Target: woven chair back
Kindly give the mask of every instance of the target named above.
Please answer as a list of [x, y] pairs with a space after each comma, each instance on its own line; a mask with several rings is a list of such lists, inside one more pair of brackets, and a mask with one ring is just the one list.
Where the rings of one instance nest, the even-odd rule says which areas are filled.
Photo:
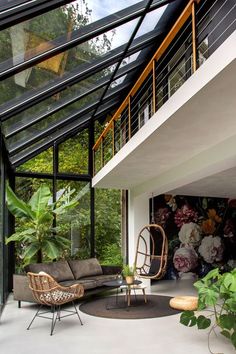
[[65, 287], [58, 284], [50, 275], [44, 274], [40, 274], [28, 272], [27, 274], [29, 281], [29, 286], [32, 291], [34, 297], [37, 302], [41, 304], [50, 306], [55, 305], [61, 305], [79, 298], [83, 296], [84, 292], [83, 286], [79, 284], [72, 286]]

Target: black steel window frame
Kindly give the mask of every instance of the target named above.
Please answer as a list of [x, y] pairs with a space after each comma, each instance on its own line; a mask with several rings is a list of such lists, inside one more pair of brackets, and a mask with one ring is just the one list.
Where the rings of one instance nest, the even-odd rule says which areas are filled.
[[[96, 60], [91, 64], [81, 64], [80, 67], [62, 78], [57, 79], [41, 88], [29, 94], [29, 93], [24, 94], [20, 97], [3, 104], [0, 110], [0, 119], [3, 121], [25, 110], [59, 92], [81, 81], [86, 79], [104, 69], [116, 63], [122, 56], [125, 45], [123, 45], [111, 51], [102, 57]], [[127, 54], [127, 57], [147, 47], [157, 41], [158, 36], [163, 36], [163, 32], [158, 28], [150, 33], [144, 35], [134, 40]]]
[[[57, 112], [71, 104], [83, 98], [101, 88], [110, 83], [110, 78], [105, 77], [98, 81], [94, 86], [90, 88], [86, 91], [82, 93], [80, 93], [74, 97], [54, 105], [51, 109], [47, 109], [43, 112], [38, 115], [34, 115], [21, 125], [17, 124], [13, 125], [5, 135], [6, 139], [11, 137], [25, 129], [37, 123], [51, 115]], [[125, 67], [120, 68], [116, 75], [115, 74], [114, 80], [118, 79], [124, 75], [129, 73], [134, 70], [138, 70], [144, 64], [144, 60], [136, 60], [124, 66]]]
[[36, 0], [32, 1], [20, 1], [12, 6], [6, 6], [10, 4], [5, 4], [0, 10], [0, 30], [7, 28], [23, 21], [25, 21], [54, 9], [67, 4], [75, 0]]
[[[72, 33], [72, 37], [69, 41], [66, 35], [61, 38], [55, 40], [50, 43], [55, 43], [55, 47], [49, 50], [23, 62], [13, 66], [11, 66], [0, 72], [0, 79], [3, 80], [28, 68], [67, 50], [83, 43], [97, 36], [102, 34], [107, 31], [111, 30], [136, 18], [140, 16], [142, 17], [146, 12], [145, 10], [149, 0], [145, 0], [136, 4], [126, 8], [120, 11], [95, 22], [87, 25], [77, 30]], [[156, 9], [177, 0], [154, 0], [152, 6], [150, 6], [149, 11], [152, 11]], [[61, 43], [63, 44], [56, 45], [57, 42]]]
[[[81, 174], [65, 173], [59, 172], [59, 145], [69, 138], [69, 136], [65, 136], [58, 141], [53, 143], [53, 173], [46, 173], [24, 172], [15, 172], [14, 175], [15, 177], [28, 178], [41, 178], [45, 179], [52, 180], [53, 184], [53, 195], [55, 199], [57, 189], [56, 184], [57, 180], [68, 180], [88, 182], [90, 185], [90, 228], [91, 232], [90, 233], [91, 257], [94, 257], [95, 252], [94, 247], [95, 241], [94, 243], [95, 235], [94, 220], [95, 216], [94, 207], [94, 193], [93, 189], [91, 185], [93, 171], [92, 156], [92, 147], [94, 143], [94, 127], [91, 122], [87, 127], [89, 132], [88, 143], [88, 174]], [[79, 131], [71, 133], [70, 137], [75, 136]]]

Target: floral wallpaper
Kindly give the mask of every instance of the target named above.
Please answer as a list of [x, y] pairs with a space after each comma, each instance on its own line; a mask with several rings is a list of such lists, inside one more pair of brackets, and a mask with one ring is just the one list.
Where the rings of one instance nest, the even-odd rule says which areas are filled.
[[[165, 279], [190, 278], [202, 277], [215, 267], [219, 267], [224, 272], [236, 267], [236, 200], [234, 199], [203, 197], [161, 195], [154, 198], [153, 202], [154, 206], [154, 212], [153, 216], [155, 222], [163, 227], [166, 233], [169, 244], [168, 267]], [[150, 210], [152, 210], [152, 202], [150, 199]]]

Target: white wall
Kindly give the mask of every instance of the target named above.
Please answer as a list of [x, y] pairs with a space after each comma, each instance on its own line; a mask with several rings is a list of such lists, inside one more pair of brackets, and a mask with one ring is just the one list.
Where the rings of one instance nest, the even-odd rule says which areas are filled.
[[[135, 258], [136, 248], [138, 236], [141, 229], [147, 224], [149, 224], [149, 194], [143, 194], [135, 198], [131, 190], [129, 193], [129, 241], [128, 248], [129, 252], [128, 253], [128, 261], [130, 265], [133, 265]], [[150, 280], [145, 279], [141, 279], [143, 283], [148, 287], [147, 291], [150, 292]]]

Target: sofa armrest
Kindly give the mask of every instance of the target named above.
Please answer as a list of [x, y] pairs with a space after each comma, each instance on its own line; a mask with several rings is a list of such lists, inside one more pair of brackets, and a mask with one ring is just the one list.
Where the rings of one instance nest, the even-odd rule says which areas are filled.
[[122, 272], [122, 268], [121, 266], [105, 265], [101, 265], [104, 276], [105, 275], [120, 274]]
[[23, 301], [36, 302], [33, 296], [32, 292], [29, 287], [28, 279], [26, 275], [22, 275], [14, 274], [13, 277], [13, 290], [14, 300], [21, 301]]

